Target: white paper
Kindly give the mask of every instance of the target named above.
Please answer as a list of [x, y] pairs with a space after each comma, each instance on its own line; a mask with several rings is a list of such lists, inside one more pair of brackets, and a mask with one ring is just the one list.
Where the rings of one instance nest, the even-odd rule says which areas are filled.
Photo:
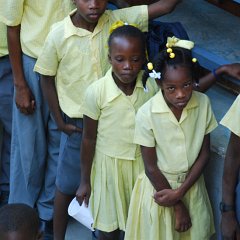
[[81, 207], [75, 197], [71, 202], [68, 208], [68, 214], [79, 222], [86, 227], [92, 231], [94, 231], [94, 229], [92, 228], [93, 222], [93, 218], [90, 210], [90, 206], [86, 207], [84, 203], [83, 203]]

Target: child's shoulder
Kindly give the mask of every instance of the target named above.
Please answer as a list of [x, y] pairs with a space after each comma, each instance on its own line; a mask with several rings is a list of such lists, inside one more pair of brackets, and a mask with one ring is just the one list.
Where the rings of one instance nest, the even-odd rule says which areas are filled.
[[204, 93], [196, 91], [193, 91], [192, 96], [193, 94], [193, 97], [197, 99], [197, 101], [201, 103], [202, 102], [209, 102], [209, 97]]

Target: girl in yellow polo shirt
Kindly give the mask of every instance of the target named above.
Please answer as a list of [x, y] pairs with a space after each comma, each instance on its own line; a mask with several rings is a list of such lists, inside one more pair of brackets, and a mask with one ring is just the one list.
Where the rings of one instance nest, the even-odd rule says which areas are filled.
[[142, 75], [142, 67], [145, 61], [145, 45], [144, 34], [137, 28], [129, 25], [125, 25], [114, 30], [110, 37], [108, 42], [109, 48], [109, 60], [112, 67], [103, 78], [94, 83], [87, 89], [83, 111], [84, 116], [83, 121], [84, 126], [81, 153], [81, 184], [77, 193], [77, 199], [81, 205], [83, 201], [88, 205], [89, 199], [91, 194], [91, 205], [94, 221], [94, 228], [100, 230], [100, 239], [119, 239], [120, 232], [125, 230], [128, 208], [133, 187], [138, 174], [144, 169], [139, 146], [133, 143], [133, 139], [135, 126], [135, 115], [138, 108], [154, 95], [159, 90], [154, 80], [150, 80], [144, 89], [141, 81]]
[[203, 179], [202, 172], [208, 161], [210, 149], [210, 132], [218, 125], [212, 112], [208, 97], [204, 94], [193, 91], [193, 81], [197, 79], [195, 68], [197, 59], [192, 59], [191, 50], [194, 44], [190, 41], [169, 38], [167, 46], [170, 47], [160, 53], [154, 65], [149, 65], [150, 73], [148, 72], [144, 75], [143, 82], [146, 83], [146, 78], [149, 74], [154, 77], [161, 88], [159, 92], [139, 109], [136, 118], [136, 126], [134, 138], [134, 142], [140, 145], [146, 171], [140, 175], [136, 182], [132, 195], [129, 210], [125, 240], [175, 240], [179, 239], [208, 240], [214, 232], [212, 211]]

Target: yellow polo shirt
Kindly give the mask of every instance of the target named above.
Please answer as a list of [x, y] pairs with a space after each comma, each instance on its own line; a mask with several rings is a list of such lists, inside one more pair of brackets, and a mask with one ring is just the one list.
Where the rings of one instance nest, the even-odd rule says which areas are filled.
[[142, 73], [139, 74], [133, 94], [130, 96], [126, 96], [117, 86], [112, 77], [112, 69], [110, 69], [105, 76], [88, 87], [86, 93], [83, 110], [83, 114], [93, 119], [98, 121], [98, 131], [96, 149], [104, 154], [115, 158], [133, 160], [135, 159], [135, 154], [137, 149], [137, 145], [133, 143], [133, 139], [135, 126], [135, 116], [138, 109], [158, 91], [158, 87], [153, 79], [149, 79], [147, 82], [147, 91], [144, 89], [141, 81], [142, 77]]
[[7, 29], [5, 24], [1, 22], [0, 23], [0, 57], [2, 57], [6, 55], [8, 55], [7, 39]]
[[217, 127], [217, 123], [212, 111], [208, 97], [200, 92], [193, 92], [192, 96], [186, 107], [184, 109], [179, 123], [166, 103], [160, 90], [156, 95], [140, 108], [137, 114], [136, 121], [136, 128], [134, 142], [140, 145], [148, 147], [156, 147], [156, 149], [158, 160], [158, 166], [163, 173], [177, 174], [189, 171], [189, 170], [197, 158], [201, 148], [204, 136]]
[[240, 102], [240, 95], [238, 95], [238, 96], [228, 111], [220, 122], [220, 124], [221, 124], [226, 127], [232, 132], [236, 135], [240, 137]]
[[29, 0], [1, 0], [0, 21], [3, 21], [6, 25], [11, 26], [16, 26], [21, 24], [21, 37], [20, 35], [22, 50], [26, 55], [37, 58], [40, 53], [46, 37], [49, 31], [52, 24], [63, 19], [73, 8], [72, 0], [35, 0], [37, 1]]
[[[148, 27], [148, 11], [147, 6], [139, 6], [112, 11], [107, 10], [100, 18], [93, 32], [90, 32], [84, 29], [75, 27], [72, 23], [70, 16], [67, 17], [62, 21], [54, 25], [46, 40], [43, 50], [36, 63], [34, 70], [43, 75], [56, 76], [56, 85], [60, 106], [63, 112], [70, 117], [77, 118], [82, 118], [82, 101], [86, 88], [93, 82], [104, 76], [107, 71], [110, 67], [107, 56], [108, 54], [107, 42], [109, 35], [109, 30], [112, 24], [118, 20], [137, 24], [142, 31], [147, 31]], [[77, 10], [75, 10], [69, 15], [72, 15]]]

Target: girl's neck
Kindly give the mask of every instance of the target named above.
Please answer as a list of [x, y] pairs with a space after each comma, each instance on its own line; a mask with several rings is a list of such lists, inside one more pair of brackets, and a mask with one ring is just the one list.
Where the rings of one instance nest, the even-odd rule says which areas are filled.
[[71, 18], [72, 22], [75, 27], [80, 28], [87, 30], [91, 32], [93, 32], [97, 24], [98, 23], [91, 23], [87, 22], [76, 12], [75, 14], [71, 16]]
[[180, 109], [172, 108], [169, 106], [172, 112], [176, 118], [178, 122], [180, 121], [183, 109]]
[[125, 84], [118, 80], [114, 74], [112, 74], [114, 81], [118, 87], [124, 94], [128, 96], [132, 95], [135, 88], [136, 82], [136, 78], [133, 82], [126, 84]]

